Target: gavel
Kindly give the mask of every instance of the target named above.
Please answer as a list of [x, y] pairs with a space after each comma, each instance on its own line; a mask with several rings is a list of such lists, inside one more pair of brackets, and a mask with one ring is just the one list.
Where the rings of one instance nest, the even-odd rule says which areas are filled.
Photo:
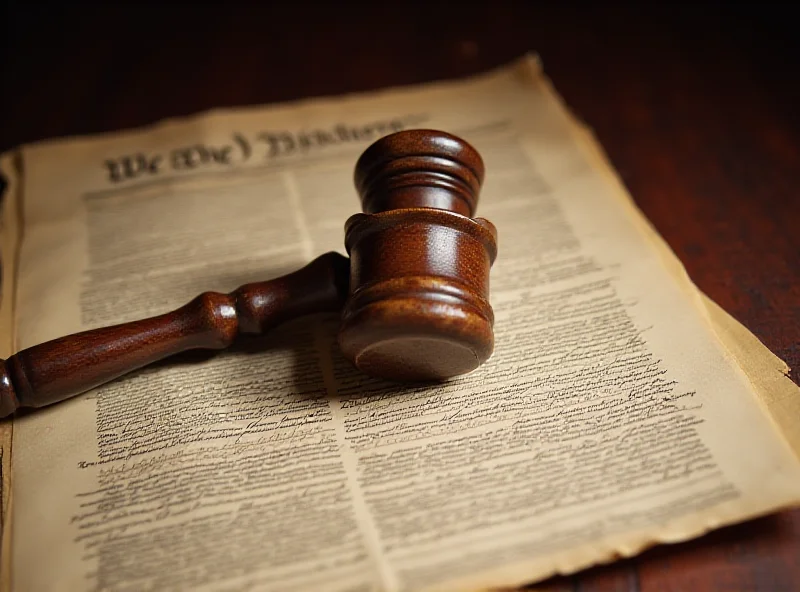
[[345, 223], [345, 247], [350, 259], [334, 252], [324, 254], [296, 272], [268, 281], [244, 285], [230, 293], [205, 292], [177, 310], [151, 318], [78, 333], [30, 347], [0, 361], [0, 417], [6, 417], [18, 409], [42, 407], [73, 397], [139, 368], [181, 352], [196, 349], [223, 349], [231, 345], [239, 334], [261, 334], [282, 323], [304, 315], [342, 311], [338, 340], [342, 353], [357, 369], [371, 376], [399, 382], [440, 381], [471, 372], [487, 360], [493, 352], [493, 313], [489, 300], [489, 274], [497, 252], [497, 231], [491, 222], [474, 216], [485, 168], [479, 153], [464, 140], [437, 130], [408, 130], [385, 136], [368, 147], [356, 162], [354, 179], [364, 213], [355, 214]]

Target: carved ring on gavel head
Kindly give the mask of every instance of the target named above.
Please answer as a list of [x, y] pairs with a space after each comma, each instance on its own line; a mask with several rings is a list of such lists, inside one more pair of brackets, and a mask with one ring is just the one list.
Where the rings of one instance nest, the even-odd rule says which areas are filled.
[[487, 360], [493, 351], [493, 315], [489, 300], [489, 273], [497, 251], [495, 226], [483, 219], [473, 219], [485, 168], [479, 155], [467, 142], [441, 131], [409, 130], [381, 138], [366, 150], [355, 165], [355, 182], [365, 213], [352, 216], [345, 224], [345, 244], [350, 260], [334, 252], [322, 255], [297, 272], [268, 281], [243, 286], [229, 294], [206, 292], [175, 311], [147, 319], [75, 334], [27, 348], [0, 362], [0, 418], [20, 408], [44, 406], [69, 398], [155, 361], [190, 349], [224, 349], [241, 333], [260, 334], [285, 321], [312, 313], [343, 311], [338, 341], [345, 357], [366, 374], [397, 381], [441, 380], [470, 372]]

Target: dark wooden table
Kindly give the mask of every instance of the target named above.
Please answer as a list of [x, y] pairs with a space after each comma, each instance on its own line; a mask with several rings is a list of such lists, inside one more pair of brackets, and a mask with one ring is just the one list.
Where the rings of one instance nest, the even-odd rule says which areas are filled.
[[[686, 266], [696, 283], [798, 372], [800, 365], [800, 105], [798, 44], [789, 9], [761, 4], [753, 7], [554, 4], [474, 3], [418, 5], [409, 2], [329, 6], [295, 2], [276, 7], [225, 2], [199, 7], [146, 4], [40, 7], [7, 2], [4, 6], [0, 149], [48, 137], [116, 130], [215, 107], [256, 104], [462, 76], [505, 63], [530, 49], [540, 53], [548, 73], [572, 109], [593, 127], [635, 199]], [[633, 559], [545, 583], [548, 591], [800, 591], [800, 510], [726, 528], [687, 544], [659, 547]]]

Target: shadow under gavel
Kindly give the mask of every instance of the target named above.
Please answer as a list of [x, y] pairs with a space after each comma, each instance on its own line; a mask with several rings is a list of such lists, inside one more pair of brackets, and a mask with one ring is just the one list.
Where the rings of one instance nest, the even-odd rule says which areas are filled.
[[483, 161], [475, 149], [461, 139], [437, 130], [410, 130], [389, 135], [372, 144], [360, 157], [355, 167], [355, 182], [365, 213], [353, 215], [345, 224], [345, 244], [350, 260], [335, 252], [324, 254], [296, 272], [269, 281], [245, 285], [228, 294], [206, 292], [175, 311], [147, 319], [70, 335], [25, 349], [0, 362], [0, 418], [21, 408], [46, 406], [87, 391], [131, 371], [186, 350], [227, 348], [239, 334], [260, 334], [288, 320], [313, 313], [342, 311], [338, 342], [345, 357], [366, 374], [395, 381], [421, 381], [440, 380], [470, 372], [487, 360], [493, 351], [493, 312], [488, 300], [490, 268], [496, 256], [496, 228], [484, 218], [473, 219], [484, 174]]

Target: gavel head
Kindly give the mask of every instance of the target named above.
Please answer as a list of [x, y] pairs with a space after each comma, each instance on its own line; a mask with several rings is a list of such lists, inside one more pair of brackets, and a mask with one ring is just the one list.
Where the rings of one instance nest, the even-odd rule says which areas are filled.
[[497, 229], [485, 219], [473, 219], [485, 168], [478, 152], [463, 140], [442, 132], [427, 130], [409, 130], [383, 137], [367, 149], [356, 164], [355, 181], [365, 213], [352, 216], [345, 225], [345, 244], [351, 259], [349, 295], [343, 313], [339, 341], [342, 352], [356, 367], [373, 376], [402, 381], [441, 380], [473, 371], [491, 356], [493, 349], [493, 314], [489, 301], [489, 273], [497, 251]]

